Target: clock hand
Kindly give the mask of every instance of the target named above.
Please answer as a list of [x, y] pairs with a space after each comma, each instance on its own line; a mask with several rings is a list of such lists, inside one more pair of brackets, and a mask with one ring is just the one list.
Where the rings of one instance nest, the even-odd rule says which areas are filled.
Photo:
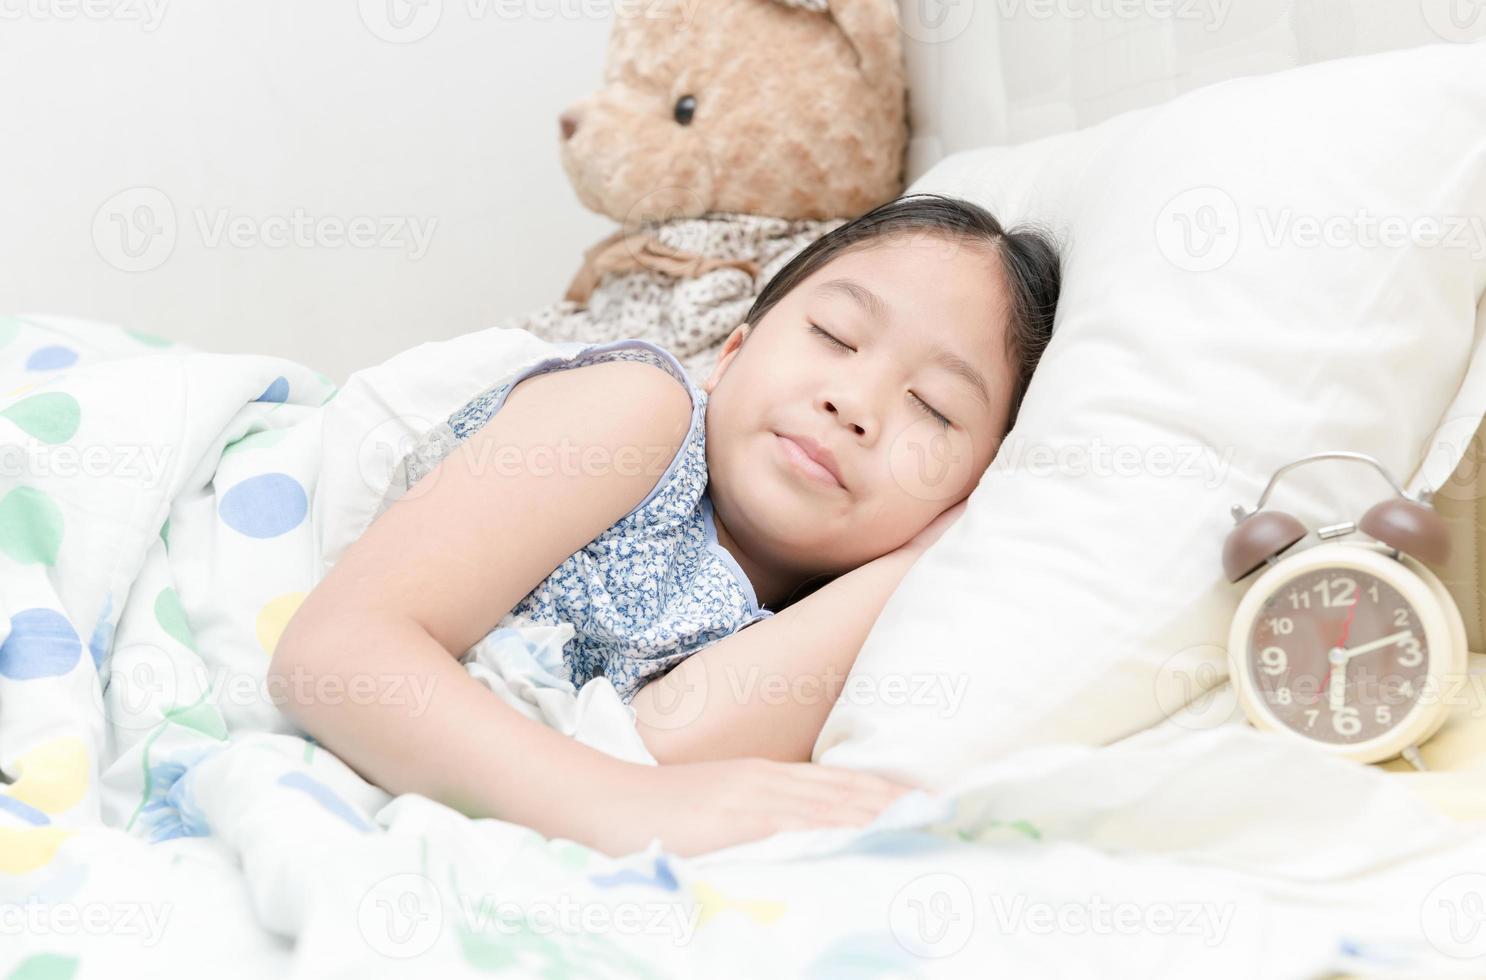
[[1348, 659], [1342, 647], [1336, 647], [1330, 653], [1329, 658], [1332, 667], [1336, 668], [1336, 675], [1330, 678], [1329, 697], [1329, 707], [1334, 712], [1345, 707], [1345, 696], [1346, 670]]
[[[1413, 630], [1402, 630], [1388, 636], [1358, 646], [1349, 650], [1343, 648], [1340, 644], [1329, 653], [1328, 680], [1329, 707], [1334, 712], [1345, 707], [1346, 668], [1351, 659], [1359, 655], [1399, 643], [1413, 637]], [[1332, 678], [1333, 669], [1338, 674]]]
[[1414, 636], [1412, 630], [1403, 630], [1382, 638], [1356, 647], [1346, 651], [1346, 657], [1349, 661], [1353, 657], [1381, 648], [1399, 643]]
[[[1344, 624], [1341, 635], [1334, 648], [1344, 649], [1346, 640], [1360, 599], [1360, 589], [1349, 608], [1349, 612]], [[1321, 681], [1320, 688], [1310, 703], [1314, 704], [1319, 700], [1323, 692], [1330, 692], [1329, 683], [1335, 663], [1330, 661]], [[1332, 706], [1335, 707], [1335, 695], [1332, 699]], [[1346, 660], [1342, 660], [1343, 666]]]

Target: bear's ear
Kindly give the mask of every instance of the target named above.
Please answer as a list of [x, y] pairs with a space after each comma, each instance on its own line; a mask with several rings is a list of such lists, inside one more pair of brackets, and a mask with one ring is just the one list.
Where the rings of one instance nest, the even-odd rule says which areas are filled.
[[904, 73], [897, 0], [773, 0], [784, 6], [828, 14], [843, 33], [857, 55], [859, 71], [870, 79], [892, 85]]

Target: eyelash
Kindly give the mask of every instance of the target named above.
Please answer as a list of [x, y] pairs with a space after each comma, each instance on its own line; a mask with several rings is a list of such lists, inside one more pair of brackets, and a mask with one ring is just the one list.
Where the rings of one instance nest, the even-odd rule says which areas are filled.
[[[927, 415], [939, 422], [943, 429], [948, 430], [951, 424], [949, 420], [926, 402], [915, 394], [913, 397], [915, 401]], [[849, 351], [855, 350], [830, 334], [814, 323], [810, 323], [811, 330], [837, 349]]]

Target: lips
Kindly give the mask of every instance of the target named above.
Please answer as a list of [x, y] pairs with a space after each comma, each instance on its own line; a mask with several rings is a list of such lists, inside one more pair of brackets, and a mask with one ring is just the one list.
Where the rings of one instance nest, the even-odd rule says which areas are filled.
[[[784, 433], [776, 433], [777, 437], [789, 443], [807, 458], [827, 473], [841, 489], [845, 488], [840, 468], [832, 452], [826, 447], [807, 436]], [[786, 445], [786, 452], [791, 452], [790, 448]]]

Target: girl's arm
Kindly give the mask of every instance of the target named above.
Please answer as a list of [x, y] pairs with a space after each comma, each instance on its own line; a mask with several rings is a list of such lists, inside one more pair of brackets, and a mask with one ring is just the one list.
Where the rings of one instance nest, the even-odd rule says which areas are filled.
[[655, 367], [622, 360], [534, 376], [515, 386], [501, 410], [373, 522], [307, 596], [274, 649], [268, 684], [283, 713], [368, 779], [392, 793], [418, 792], [475, 816], [495, 816], [618, 854], [643, 847], [655, 836], [676, 853], [694, 853], [796, 827], [866, 822], [903, 788], [862, 774], [753, 760], [658, 768], [621, 762], [522, 715], [470, 676], [457, 660], [554, 568], [635, 507], [652, 490], [685, 437], [692, 409], [684, 388]]
[[639, 731], [652, 754], [663, 764], [755, 756], [784, 761], [809, 761], [817, 738], [861, 648], [884, 605], [914, 562], [965, 510], [963, 500], [942, 513], [916, 537], [898, 549], [842, 575], [774, 615], [706, 647], [642, 688], [632, 701]]

